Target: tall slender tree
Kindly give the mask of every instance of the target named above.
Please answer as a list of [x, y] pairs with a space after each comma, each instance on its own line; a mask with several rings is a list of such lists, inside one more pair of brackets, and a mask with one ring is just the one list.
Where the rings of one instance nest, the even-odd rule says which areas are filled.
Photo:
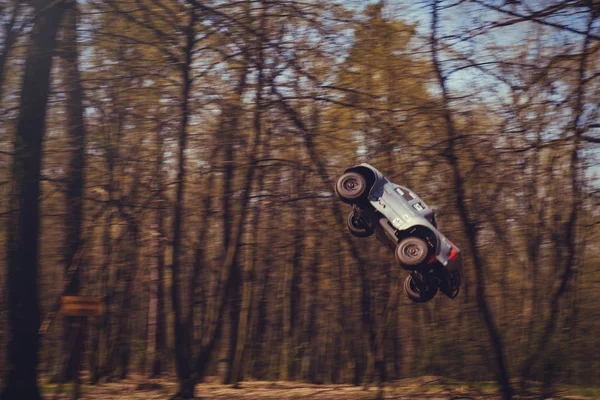
[[171, 296], [171, 302], [174, 316], [175, 352], [175, 362], [179, 385], [179, 389], [176, 396], [182, 398], [193, 398], [195, 382], [191, 377], [191, 370], [189, 358], [189, 342], [186, 338], [186, 330], [180, 291], [181, 283], [181, 271], [183, 255], [182, 246], [184, 202], [186, 171], [186, 157], [190, 112], [190, 98], [193, 80], [192, 76], [193, 49], [194, 50], [198, 12], [197, 7], [192, 5], [189, 9], [187, 17], [188, 21], [185, 28], [186, 36], [183, 59], [180, 65], [181, 83], [180, 106], [180, 115], [178, 139], [178, 144], [176, 196], [174, 206], [172, 224], [173, 243], [172, 248], [173, 254], [171, 268], [172, 273]]
[[42, 146], [45, 131], [46, 111], [50, 86], [50, 75], [60, 22], [65, 10], [63, 3], [40, 1], [36, 3], [39, 14], [31, 32], [31, 40], [28, 49], [20, 100], [20, 108], [14, 150], [12, 177], [14, 203], [13, 212], [8, 221], [8, 272], [7, 277], [9, 309], [9, 321], [11, 328], [11, 337], [9, 345], [9, 365], [5, 388], [0, 396], [3, 400], [22, 399], [35, 400], [40, 398], [37, 380], [38, 344], [38, 330], [40, 322], [40, 314], [38, 288], [40, 212], [39, 207]]
[[[63, 68], [66, 98], [66, 116], [67, 134], [69, 141], [70, 158], [66, 172], [67, 179], [66, 190], [66, 201], [69, 212], [65, 214], [64, 259], [65, 273], [68, 271], [78, 250], [84, 245], [82, 236], [83, 216], [83, 202], [85, 159], [85, 127], [83, 113], [83, 92], [78, 60], [77, 31], [79, 16], [79, 11], [75, 1], [66, 3], [64, 16], [62, 42], [60, 48], [63, 61]], [[74, 333], [76, 326], [81, 330], [81, 324], [75, 324], [77, 317], [66, 317], [63, 339], [63, 352], [68, 354], [73, 352], [77, 353], [83, 346], [72, 343], [71, 337], [84, 338], [81, 334]], [[81, 265], [73, 276], [65, 295], [77, 295], [80, 288], [82, 272]], [[62, 373], [65, 379], [69, 381], [73, 378], [76, 367], [73, 362], [81, 358], [79, 354], [73, 354]]]
[[438, 84], [442, 93], [441, 103], [444, 125], [447, 135], [447, 141], [446, 156], [451, 167], [456, 195], [456, 203], [464, 233], [468, 240], [470, 252], [476, 276], [476, 298], [479, 310], [484, 321], [495, 356], [497, 379], [502, 391], [503, 399], [508, 400], [512, 399], [512, 389], [508, 374], [508, 370], [504, 355], [504, 345], [489, 305], [486, 293], [486, 284], [484, 274], [484, 262], [478, 247], [478, 228], [470, 213], [467, 203], [464, 177], [460, 167], [456, 146], [457, 133], [451, 109], [450, 98], [447, 81], [441, 66], [440, 55], [440, 40], [438, 35], [440, 4], [439, 0], [433, 0], [431, 4], [432, 8], [431, 17], [431, 36], [430, 41], [433, 67], [434, 66]]

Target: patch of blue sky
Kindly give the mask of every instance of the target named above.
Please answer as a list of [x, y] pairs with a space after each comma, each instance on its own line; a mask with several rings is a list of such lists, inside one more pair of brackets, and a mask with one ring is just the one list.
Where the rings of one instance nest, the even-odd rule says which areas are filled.
[[[584, 36], [577, 33], [528, 21], [503, 26], [497, 22], [511, 20], [516, 18], [469, 1], [450, 7], [457, 1], [440, 1], [438, 37], [442, 38], [444, 45], [439, 55], [444, 71], [448, 78], [448, 87], [456, 97], [464, 97], [466, 102], [472, 102], [473, 98], [481, 99], [485, 106], [500, 111], [513, 100], [509, 97], [514, 86], [525, 85], [521, 74], [523, 68], [539, 68], [538, 60], [549, 54], [571, 55], [581, 53]], [[412, 44], [415, 57], [430, 58], [431, 10], [432, 1], [386, 0], [383, 14], [387, 17], [416, 25], [416, 34]], [[572, 92], [567, 83], [557, 80], [550, 91], [544, 94], [546, 100], [550, 100], [556, 108], [544, 132], [545, 139], [552, 140], [564, 136], [569, 122], [573, 117], [570, 109], [564, 106]], [[568, 7], [545, 17], [544, 21], [581, 31], [585, 29], [590, 11], [582, 7]], [[501, 8], [518, 14], [527, 15], [552, 5], [546, 0], [521, 0], [508, 7], [505, 0], [486, 0], [487, 5]], [[594, 186], [600, 186], [600, 153], [595, 147], [582, 152], [589, 160], [590, 168], [586, 169], [586, 176], [593, 181]], [[588, 124], [598, 117], [598, 106], [594, 104], [585, 104], [582, 124]], [[361, 11], [370, 4], [377, 4], [381, 0], [341, 1], [350, 10]], [[440, 95], [438, 86], [434, 82], [427, 88], [433, 96]], [[600, 20], [596, 20], [592, 28], [592, 34], [600, 35]], [[514, 71], [506, 68], [505, 61], [515, 62]], [[469, 54], [469, 60], [460, 59], [456, 54]], [[480, 67], [468, 67], [475, 62]], [[529, 42], [534, 45], [523, 46]], [[540, 118], [535, 114], [531, 118]], [[501, 62], [504, 68], [500, 71]]]

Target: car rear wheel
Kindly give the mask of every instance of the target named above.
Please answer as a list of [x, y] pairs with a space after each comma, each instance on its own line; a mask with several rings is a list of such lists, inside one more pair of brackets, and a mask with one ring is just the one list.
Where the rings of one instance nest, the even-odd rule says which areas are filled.
[[418, 303], [423, 303], [428, 301], [432, 299], [437, 294], [438, 288], [435, 284], [431, 283], [424, 282], [424, 280], [417, 276], [415, 276], [411, 275], [407, 276], [404, 282], [404, 289], [407, 296], [411, 301]]
[[365, 178], [360, 174], [356, 172], [348, 172], [344, 174], [337, 180], [335, 188], [338, 196], [342, 201], [349, 203], [355, 203], [363, 199], [367, 193], [367, 183]]
[[347, 220], [347, 224], [348, 228], [352, 235], [359, 237], [367, 237], [373, 234], [373, 230], [370, 229], [363, 219], [361, 215], [354, 211], [352, 211], [348, 216]]
[[395, 253], [397, 261], [406, 267], [414, 268], [422, 264], [427, 258], [429, 254], [429, 247], [425, 241], [416, 237], [409, 237], [404, 239], [397, 245]]

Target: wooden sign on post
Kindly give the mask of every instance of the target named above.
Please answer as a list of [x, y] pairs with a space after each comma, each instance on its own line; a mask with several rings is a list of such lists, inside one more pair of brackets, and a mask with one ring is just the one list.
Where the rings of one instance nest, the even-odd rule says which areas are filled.
[[99, 317], [102, 313], [103, 309], [102, 304], [102, 299], [99, 297], [77, 296], [62, 296], [62, 306], [61, 308], [63, 315], [74, 317]]

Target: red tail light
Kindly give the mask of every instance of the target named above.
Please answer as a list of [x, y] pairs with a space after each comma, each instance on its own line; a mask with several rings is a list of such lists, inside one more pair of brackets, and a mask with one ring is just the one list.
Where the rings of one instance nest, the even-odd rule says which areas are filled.
[[452, 261], [458, 257], [458, 252], [453, 248], [452, 248], [449, 256], [449, 260], [453, 260]]

